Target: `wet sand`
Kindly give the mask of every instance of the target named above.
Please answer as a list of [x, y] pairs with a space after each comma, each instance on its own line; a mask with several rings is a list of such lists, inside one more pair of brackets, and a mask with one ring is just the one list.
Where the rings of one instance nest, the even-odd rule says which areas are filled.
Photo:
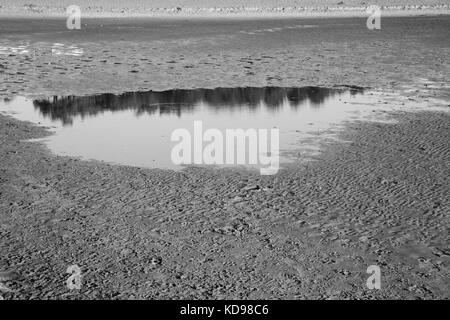
[[[113, 165], [53, 155], [40, 144], [24, 141], [49, 134], [46, 130], [0, 114], [0, 233], [1, 241], [0, 270], [15, 270], [21, 277], [4, 283], [14, 292], [1, 292], [4, 298], [50, 299], [135, 298], [162, 299], [199, 298], [276, 299], [334, 299], [365, 298], [424, 299], [449, 298], [449, 249], [448, 245], [450, 165], [450, 116], [448, 112], [409, 112], [405, 110], [388, 114], [396, 123], [349, 123], [341, 135], [342, 143], [328, 144], [314, 161], [285, 169], [275, 176], [261, 176], [246, 170], [191, 168], [180, 172]], [[11, 20], [4, 26], [2, 46], [9, 47], [19, 39], [36, 50], [34, 56], [16, 51], [0, 56], [1, 96], [5, 98], [20, 94], [35, 97], [57, 94], [84, 94], [181, 87], [197, 87], [257, 85], [356, 85], [400, 92], [406, 106], [411, 100], [433, 106], [435, 97], [442, 100], [441, 107], [448, 108], [449, 94], [447, 82], [449, 47], [444, 31], [449, 22], [444, 18], [416, 21], [387, 21], [385, 32], [369, 34], [364, 28], [355, 27], [355, 21], [342, 21], [339, 29], [331, 21], [297, 22], [285, 25], [319, 25], [307, 32], [281, 36], [265, 30], [265, 35], [273, 35], [273, 41], [261, 40], [251, 34], [236, 34], [280, 27], [279, 22], [256, 22], [252, 25], [234, 25], [232, 31], [216, 35], [214, 26], [198, 36], [178, 35], [187, 39], [182, 48], [176, 34], [133, 32], [135, 38], [119, 40], [129, 34], [116, 33], [101, 43], [103, 35], [95, 32], [99, 24], [114, 29], [106, 22], [95, 22], [92, 32], [71, 35], [73, 44], [83, 48], [83, 56], [51, 55], [51, 42], [64, 42], [53, 31], [59, 28], [58, 21], [30, 24], [16, 31], [19, 22]], [[67, 266], [77, 263], [83, 270], [83, 288], [79, 291], [68, 291], [65, 285]], [[382, 273], [382, 290], [369, 291], [366, 286], [368, 265], [379, 265]], [[201, 29], [193, 24], [190, 33]], [[37, 26], [35, 35], [28, 28]], [[348, 35], [349, 29], [358, 31]]]
[[[22, 140], [44, 136], [44, 130], [6, 117], [0, 116], [1, 166], [1, 269], [17, 271], [24, 278], [7, 284], [14, 292], [2, 294], [6, 299], [23, 298], [29, 299], [160, 298], [315, 299], [380, 298], [425, 299], [448, 298], [449, 260], [448, 241], [449, 209], [449, 114], [429, 113], [397, 114], [400, 123], [395, 125], [358, 123], [350, 125], [343, 138], [353, 142], [330, 146], [315, 162], [265, 178], [248, 172], [190, 169], [181, 172], [139, 169], [53, 156], [40, 145]], [[67, 266], [77, 263], [83, 270], [83, 289], [78, 293], [69, 293], [65, 285]], [[382, 291], [369, 291], [365, 286], [367, 266], [376, 264], [382, 269]]]
[[[0, 56], [0, 71], [3, 78], [0, 97], [19, 95], [33, 97], [59, 95], [81, 95], [138, 91], [227, 87], [257, 87], [272, 86], [291, 87], [349, 85], [400, 90], [425, 88], [428, 80], [443, 89], [448, 85], [447, 77], [450, 72], [448, 32], [450, 26], [450, 16], [435, 17], [382, 18], [382, 30], [367, 30], [366, 19], [354, 18], [320, 19], [188, 20], [164, 19], [85, 19], [81, 30], [66, 30], [65, 19], [28, 19], [25, 24], [21, 19], [1, 19]], [[432, 94], [445, 95], [445, 90], [435, 90]]]

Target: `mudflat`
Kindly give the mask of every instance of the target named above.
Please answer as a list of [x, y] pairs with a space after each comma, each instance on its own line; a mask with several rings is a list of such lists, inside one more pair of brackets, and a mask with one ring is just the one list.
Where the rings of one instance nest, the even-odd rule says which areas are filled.
[[[450, 165], [449, 63], [448, 16], [433, 17], [385, 18], [381, 32], [366, 30], [365, 19], [287, 19], [236, 21], [175, 20], [162, 22], [95, 19], [85, 21], [85, 28], [77, 32], [65, 30], [65, 20], [1, 19], [0, 94], [5, 100], [18, 95], [35, 99], [56, 95], [84, 95], [111, 92], [199, 88], [262, 86], [357, 86], [395, 93], [402, 106], [386, 114], [388, 122], [348, 122], [340, 133], [338, 142], [324, 145], [313, 161], [301, 162], [282, 169], [276, 176], [264, 176], [245, 169], [196, 167], [177, 171], [124, 166], [55, 155], [41, 144], [27, 140], [49, 136], [47, 129], [0, 114], [0, 227], [1, 247], [0, 268], [21, 275], [7, 283], [11, 291], [2, 293], [3, 298], [57, 299], [130, 298], [173, 299], [189, 298], [286, 299], [344, 299], [351, 298], [380, 299], [449, 298], [449, 248], [448, 244]], [[67, 266], [78, 264], [83, 271], [83, 287], [78, 291], [67, 291]], [[367, 267], [375, 264], [381, 268], [382, 290], [370, 290], [366, 287]], [[423, 107], [413, 112], [408, 108], [416, 103]], [[393, 102], [380, 97], [380, 105]]]

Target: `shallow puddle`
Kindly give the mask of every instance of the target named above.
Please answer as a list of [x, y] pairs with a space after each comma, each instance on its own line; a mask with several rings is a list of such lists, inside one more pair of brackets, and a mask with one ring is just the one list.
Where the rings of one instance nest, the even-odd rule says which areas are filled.
[[223, 132], [227, 129], [279, 129], [280, 160], [281, 164], [300, 160], [307, 160], [316, 155], [323, 143], [337, 138], [338, 133], [345, 121], [371, 119], [387, 105], [380, 103], [378, 95], [358, 89], [342, 87], [333, 89], [316, 87], [290, 88], [271, 87], [261, 88], [227, 88], [138, 92], [119, 94], [106, 94], [79, 97], [73, 96], [34, 100], [18, 97], [0, 102], [0, 111], [11, 114], [16, 118], [50, 127], [54, 134], [41, 140], [56, 154], [73, 156], [135, 166], [154, 168], [180, 168], [172, 162], [171, 152], [177, 142], [171, 140], [171, 135], [174, 130], [183, 128], [193, 133], [195, 121], [202, 121], [203, 131], [213, 127]]

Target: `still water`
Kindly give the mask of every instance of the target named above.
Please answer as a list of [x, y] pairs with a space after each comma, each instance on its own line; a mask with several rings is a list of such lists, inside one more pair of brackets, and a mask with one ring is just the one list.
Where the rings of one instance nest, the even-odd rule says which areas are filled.
[[204, 129], [214, 128], [223, 132], [227, 129], [279, 129], [280, 161], [282, 165], [290, 162], [308, 160], [315, 156], [323, 143], [337, 138], [342, 126], [346, 121], [367, 119], [379, 108], [376, 95], [366, 93], [360, 88], [329, 88], [311, 87], [295, 88], [269, 87], [259, 88], [246, 87], [242, 88], [227, 88], [138, 92], [118, 94], [103, 94], [91, 96], [69, 96], [35, 100], [18, 97], [0, 102], [0, 111], [12, 115], [16, 118], [49, 127], [53, 134], [41, 140], [56, 154], [142, 167], [177, 169], [171, 158], [171, 150], [178, 143], [170, 140], [173, 130], [184, 128], [192, 132], [195, 121], [202, 121]]

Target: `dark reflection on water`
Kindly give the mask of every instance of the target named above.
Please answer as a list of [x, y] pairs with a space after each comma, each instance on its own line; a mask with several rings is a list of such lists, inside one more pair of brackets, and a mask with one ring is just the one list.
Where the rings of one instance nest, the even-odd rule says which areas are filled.
[[[341, 86], [331, 88], [311, 87], [293, 88], [289, 87], [239, 88], [223, 88], [209, 89], [154, 91], [116, 94], [102, 94], [90, 96], [77, 96], [55, 97], [43, 100], [30, 100], [25, 97], [15, 97], [9, 101], [0, 101], [0, 112], [6, 112], [18, 119], [28, 121], [51, 128], [53, 134], [44, 138], [44, 142], [55, 154], [73, 156], [141, 167], [175, 169], [179, 168], [172, 160], [171, 155], [176, 142], [172, 138], [174, 131], [180, 129], [185, 130], [194, 138], [202, 137], [206, 129], [214, 129], [224, 134], [229, 130], [237, 129], [268, 130], [279, 128], [279, 139], [280, 161], [284, 163], [311, 158], [317, 154], [322, 142], [333, 141], [338, 138], [336, 134], [344, 122], [369, 118], [374, 115], [373, 111], [380, 108], [378, 95], [365, 94], [362, 88]], [[197, 121], [201, 122], [203, 131], [199, 133], [195, 131], [194, 125]], [[199, 146], [204, 147], [208, 142], [202, 141]]]
[[[180, 89], [163, 91], [131, 92], [117, 95], [113, 94], [105, 94], [77, 97], [78, 96], [54, 97], [50, 99], [33, 101], [33, 105], [47, 118], [53, 120], [60, 120], [65, 125], [71, 125], [75, 116], [94, 116], [104, 111], [118, 111], [130, 109], [135, 109], [137, 115], [145, 114], [176, 115], [180, 116], [184, 113], [192, 112], [198, 105], [203, 104], [212, 109], [226, 109], [245, 108], [250, 110], [259, 108], [262, 104], [265, 108], [277, 111], [285, 103], [295, 109], [305, 102], [309, 102], [312, 107], [319, 108], [326, 100], [343, 90], [317, 87], [288, 88], [278, 87], [243, 87], [241, 88], [224, 88], [206, 89], [184, 90]], [[351, 92], [355, 93], [363, 91], [358, 88], [351, 88]]]

